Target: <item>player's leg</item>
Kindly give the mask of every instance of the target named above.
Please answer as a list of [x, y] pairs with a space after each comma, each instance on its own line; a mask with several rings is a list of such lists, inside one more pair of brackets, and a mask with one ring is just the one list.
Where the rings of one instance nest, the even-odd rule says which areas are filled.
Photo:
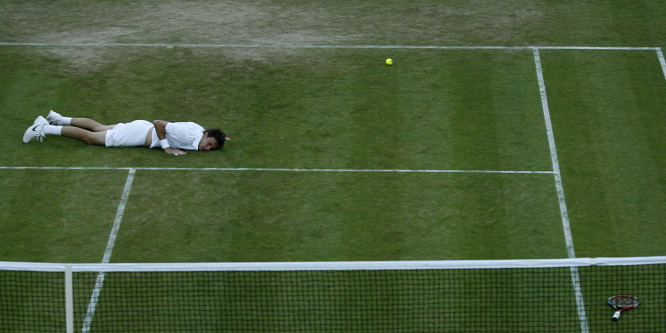
[[[51, 127], [57, 127], [60, 131], [60, 135], [76, 139], [92, 145], [98, 145], [114, 147], [125, 147], [146, 146], [148, 134], [153, 126], [150, 122], [139, 120], [124, 124], [123, 123], [111, 126], [100, 124], [93, 120], [86, 118], [72, 118], [72, 126], [60, 126], [46, 125], [44, 131], [47, 135]], [[81, 127], [87, 127], [88, 129]]]
[[72, 118], [70, 125], [93, 132], [101, 132], [113, 129], [116, 124], [110, 125], [105, 125], [98, 122], [92, 119], [86, 118]]
[[51, 110], [46, 118], [50, 125], [69, 125], [74, 126], [94, 132], [100, 132], [110, 130], [116, 125], [105, 125], [98, 122], [92, 119], [88, 118], [81, 118], [65, 117]]
[[[107, 132], [106, 130], [102, 131], [91, 131], [81, 128], [73, 126], [61, 126], [60, 129], [60, 135], [67, 137], [76, 139], [91, 145], [99, 145], [104, 146]], [[52, 126], [51, 124], [46, 126]]]
[[24, 143], [28, 143], [34, 140], [37, 140], [41, 142], [46, 135], [60, 135], [76, 139], [84, 142], [88, 144], [101, 145], [105, 145], [105, 139], [107, 131], [94, 132], [81, 128], [73, 126], [68, 126], [50, 125], [46, 119], [41, 116], [39, 116], [32, 125], [28, 128], [24, 134], [23, 141]]
[[[63, 117], [52, 111], [46, 119], [41, 116], [37, 117], [33, 124], [24, 132], [23, 142], [28, 143], [34, 140], [42, 141], [46, 135], [60, 135], [76, 139], [84, 142], [88, 144], [99, 145], [105, 145], [105, 139], [107, 131], [113, 128], [114, 125], [104, 125], [87, 118], [69, 118]], [[71, 124], [75, 126], [63, 126], [59, 124], [67, 125]]]

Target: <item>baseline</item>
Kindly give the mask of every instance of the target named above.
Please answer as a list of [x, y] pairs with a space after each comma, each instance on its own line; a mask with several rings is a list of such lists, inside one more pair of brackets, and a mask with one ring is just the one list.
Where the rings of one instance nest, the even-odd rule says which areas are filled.
[[170, 48], [176, 47], [189, 48], [248, 48], [303, 49], [413, 49], [436, 50], [522, 50], [545, 49], [576, 50], [648, 50], [653, 51], [661, 49], [657, 47], [640, 47], [586, 46], [474, 46], [418, 45], [307, 45], [285, 44], [240, 44], [218, 43], [104, 43], [100, 42], [88, 43], [64, 43], [42, 42], [0, 42], [0, 46], [39, 46], [62, 47], [147, 47]]

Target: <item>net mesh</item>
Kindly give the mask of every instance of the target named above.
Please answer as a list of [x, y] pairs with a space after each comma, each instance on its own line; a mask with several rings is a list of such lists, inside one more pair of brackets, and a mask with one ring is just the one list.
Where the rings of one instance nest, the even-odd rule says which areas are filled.
[[[172, 332], [260, 331], [265, 332], [337, 332], [341, 331], [392, 332], [657, 332], [666, 327], [666, 316], [663, 311], [666, 300], [666, 264], [625, 266], [544, 267], [518, 268], [298, 270], [269, 271], [235, 270], [175, 271], [178, 267], [171, 267], [166, 271], [114, 271], [104, 273], [102, 285], [98, 271], [73, 272], [74, 318], [76, 331], [107, 332], [131, 331]], [[0, 331], [63, 332], [65, 325], [63, 272], [0, 270]], [[641, 308], [626, 312], [618, 322], [610, 321], [613, 311], [606, 301], [613, 295], [633, 295], [641, 299]]]
[[5, 271], [0, 270], [0, 332], [65, 332], [65, 323], [64, 274], [57, 272], [6, 271]]

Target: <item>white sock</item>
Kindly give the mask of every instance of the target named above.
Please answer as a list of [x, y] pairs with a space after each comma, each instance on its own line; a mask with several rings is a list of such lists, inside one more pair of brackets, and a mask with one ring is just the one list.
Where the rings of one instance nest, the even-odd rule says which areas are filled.
[[62, 116], [59, 122], [60, 122], [61, 125], [71, 125], [71, 123], [72, 117], [66, 117]]
[[54, 125], [44, 125], [43, 129], [43, 133], [49, 135], [61, 135], [62, 126]]

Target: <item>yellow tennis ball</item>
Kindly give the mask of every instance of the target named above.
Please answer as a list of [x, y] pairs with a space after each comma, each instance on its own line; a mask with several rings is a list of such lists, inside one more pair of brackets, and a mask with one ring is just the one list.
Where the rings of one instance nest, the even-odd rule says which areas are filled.
[[390, 65], [389, 66], [393, 64], [393, 60], [390, 58], [389, 57], [386, 61], [386, 65]]

